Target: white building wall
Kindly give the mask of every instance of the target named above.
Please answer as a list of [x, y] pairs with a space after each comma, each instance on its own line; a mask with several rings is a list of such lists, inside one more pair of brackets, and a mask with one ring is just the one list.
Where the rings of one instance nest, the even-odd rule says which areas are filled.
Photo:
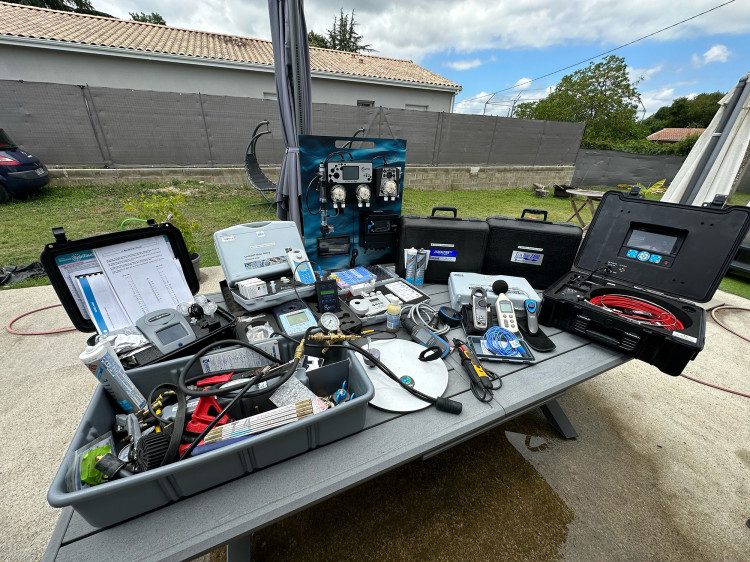
[[[145, 52], [126, 56], [112, 56], [101, 54], [3, 44], [0, 43], [0, 79], [94, 86], [140, 90], [162, 91], [259, 98], [275, 96], [275, 80], [272, 68], [255, 70], [242, 67], [238, 64], [225, 64], [218, 62], [210, 65], [191, 62], [164, 61]], [[312, 82], [312, 101], [318, 103], [356, 105], [358, 100], [372, 101], [377, 106], [405, 109], [407, 105], [425, 107], [430, 111], [451, 112], [454, 93], [354, 81], [313, 77]]]

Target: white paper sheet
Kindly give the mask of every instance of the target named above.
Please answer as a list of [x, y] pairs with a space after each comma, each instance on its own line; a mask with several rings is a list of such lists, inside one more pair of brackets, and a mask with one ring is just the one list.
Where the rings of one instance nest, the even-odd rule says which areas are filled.
[[76, 276], [77, 291], [83, 296], [83, 300], [89, 316], [92, 320], [99, 334], [106, 334], [112, 330], [116, 330], [134, 324], [123, 309], [106, 276], [102, 273]]
[[174, 308], [180, 302], [192, 301], [193, 297], [182, 270], [174, 261], [174, 255], [165, 237], [161, 236], [153, 237], [95, 249], [94, 253], [132, 324], [143, 315], [164, 308]]
[[55, 260], [55, 261], [76, 304], [83, 317], [90, 320], [90, 315], [80, 292], [80, 287], [76, 280], [76, 276], [86, 274], [90, 274], [98, 272], [103, 272], [92, 251], [88, 250], [59, 256]]

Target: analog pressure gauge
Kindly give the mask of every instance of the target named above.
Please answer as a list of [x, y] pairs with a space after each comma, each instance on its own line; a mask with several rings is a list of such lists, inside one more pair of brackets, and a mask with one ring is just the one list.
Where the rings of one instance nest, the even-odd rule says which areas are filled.
[[330, 333], [338, 332], [340, 328], [340, 320], [335, 314], [330, 312], [327, 312], [322, 314], [319, 320], [319, 324], [322, 329], [327, 332]]

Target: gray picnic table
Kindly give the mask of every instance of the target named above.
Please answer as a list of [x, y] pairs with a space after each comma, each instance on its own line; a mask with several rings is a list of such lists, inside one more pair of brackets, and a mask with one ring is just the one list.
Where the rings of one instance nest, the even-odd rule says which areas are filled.
[[[251, 535], [254, 531], [411, 461], [430, 457], [533, 409], [540, 408], [551, 425], [568, 439], [578, 435], [556, 400], [569, 388], [626, 362], [628, 357], [573, 334], [550, 328], [544, 328], [557, 347], [550, 353], [535, 352], [537, 362], [530, 364], [491, 363], [492, 370], [502, 377], [502, 387], [488, 403], [479, 402], [471, 392], [468, 378], [454, 352], [448, 357], [449, 383], [444, 395], [463, 403], [463, 411], [459, 416], [441, 412], [432, 407], [408, 414], [395, 414], [368, 407], [364, 429], [358, 433], [106, 529], [93, 528], [71, 508], [63, 509], [42, 560], [75, 561], [106, 558], [113, 560], [181, 560], [196, 557], [226, 543], [229, 561], [249, 559]], [[433, 307], [449, 303], [447, 285], [432, 284], [424, 287]], [[462, 329], [457, 327], [443, 337], [465, 339]], [[409, 338], [402, 329], [398, 337]]]

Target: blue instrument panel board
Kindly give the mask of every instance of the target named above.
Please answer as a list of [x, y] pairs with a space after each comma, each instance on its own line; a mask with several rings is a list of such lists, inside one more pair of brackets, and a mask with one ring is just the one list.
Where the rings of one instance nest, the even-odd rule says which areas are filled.
[[[352, 253], [356, 250], [356, 266], [396, 262], [395, 244], [384, 249], [366, 249], [361, 246], [360, 233], [360, 219], [363, 214], [380, 211], [401, 216], [405, 167], [406, 141], [402, 139], [299, 135], [302, 196], [302, 212], [304, 231], [305, 249], [309, 258], [325, 269], [341, 269], [351, 267]], [[342, 164], [347, 167], [360, 163], [370, 163], [372, 167], [372, 178], [365, 177], [361, 183], [351, 183], [351, 179], [342, 173], [342, 181], [347, 183], [335, 184], [347, 191], [343, 207], [335, 209], [331, 199], [331, 186], [326, 186], [325, 205], [327, 225], [334, 228], [323, 237], [321, 230], [321, 217], [320, 187], [317, 177], [320, 166], [327, 159], [330, 164]], [[400, 169], [396, 197], [385, 198], [379, 195], [378, 172], [382, 168], [396, 168]], [[335, 240], [341, 249], [336, 255], [320, 255], [318, 249], [321, 238]], [[358, 206], [357, 190], [360, 185], [368, 185], [371, 191], [369, 205]], [[345, 251], [347, 236], [350, 241]], [[350, 147], [343, 146], [351, 140]]]

